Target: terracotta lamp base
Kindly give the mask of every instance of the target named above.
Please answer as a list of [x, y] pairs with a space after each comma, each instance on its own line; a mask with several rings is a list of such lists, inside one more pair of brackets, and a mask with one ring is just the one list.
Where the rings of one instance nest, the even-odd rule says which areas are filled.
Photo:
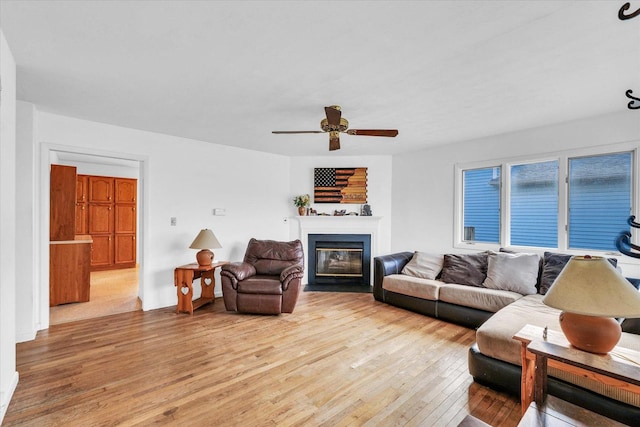
[[214, 254], [211, 250], [207, 249], [202, 249], [196, 254], [196, 258], [199, 265], [202, 266], [210, 266], [212, 263], [214, 258]]
[[568, 341], [575, 347], [581, 350], [593, 353], [605, 354], [612, 350], [618, 342], [621, 336], [621, 328], [619, 324], [615, 319], [608, 317], [589, 316], [565, 312], [560, 313], [560, 326]]

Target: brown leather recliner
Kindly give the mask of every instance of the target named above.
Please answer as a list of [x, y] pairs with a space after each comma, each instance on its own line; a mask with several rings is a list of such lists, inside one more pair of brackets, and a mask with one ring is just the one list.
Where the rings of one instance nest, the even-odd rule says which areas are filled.
[[223, 298], [227, 310], [248, 313], [267, 314], [292, 313], [297, 302], [304, 270], [304, 262], [303, 247], [300, 240], [289, 242], [281, 242], [269, 240], [257, 240], [252, 238], [249, 243], [244, 258], [244, 262], [236, 262], [221, 266], [221, 275]]

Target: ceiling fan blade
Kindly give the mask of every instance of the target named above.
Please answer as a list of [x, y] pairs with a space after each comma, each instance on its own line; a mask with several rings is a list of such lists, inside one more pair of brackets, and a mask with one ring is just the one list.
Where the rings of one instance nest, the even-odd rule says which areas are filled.
[[398, 130], [392, 129], [385, 130], [381, 129], [350, 129], [346, 131], [350, 135], [376, 136], [387, 137], [394, 137], [398, 135]]
[[310, 134], [321, 133], [325, 133], [325, 131], [272, 131], [273, 134]]
[[330, 139], [329, 150], [332, 151], [340, 149], [340, 145], [339, 132], [335, 131], [331, 131], [333, 132], [330, 132]]
[[331, 126], [336, 126], [336, 127], [340, 125], [341, 111], [340, 109], [336, 108], [336, 106], [331, 106], [329, 107], [325, 107], [325, 111], [328, 123]]

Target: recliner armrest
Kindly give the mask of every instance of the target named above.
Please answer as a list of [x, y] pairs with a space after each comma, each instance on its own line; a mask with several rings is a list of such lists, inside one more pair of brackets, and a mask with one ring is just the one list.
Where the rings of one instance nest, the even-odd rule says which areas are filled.
[[253, 265], [243, 262], [233, 262], [235, 263], [226, 264], [221, 267], [221, 275], [229, 277], [235, 282], [244, 280], [252, 276], [256, 275], [256, 271]]
[[299, 264], [295, 264], [286, 268], [281, 272], [280, 276], [280, 280], [282, 284], [283, 290], [287, 290], [289, 285], [290, 281], [298, 278], [302, 278], [304, 274], [304, 269], [303, 265]]

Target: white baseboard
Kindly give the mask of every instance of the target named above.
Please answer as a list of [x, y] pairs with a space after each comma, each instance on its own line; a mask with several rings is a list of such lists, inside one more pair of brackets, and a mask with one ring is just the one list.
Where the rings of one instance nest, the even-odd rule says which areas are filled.
[[12, 380], [9, 385], [8, 389], [0, 391], [0, 424], [1, 424], [7, 411], [10, 402], [17, 386], [19, 378], [19, 372], [15, 371]]

